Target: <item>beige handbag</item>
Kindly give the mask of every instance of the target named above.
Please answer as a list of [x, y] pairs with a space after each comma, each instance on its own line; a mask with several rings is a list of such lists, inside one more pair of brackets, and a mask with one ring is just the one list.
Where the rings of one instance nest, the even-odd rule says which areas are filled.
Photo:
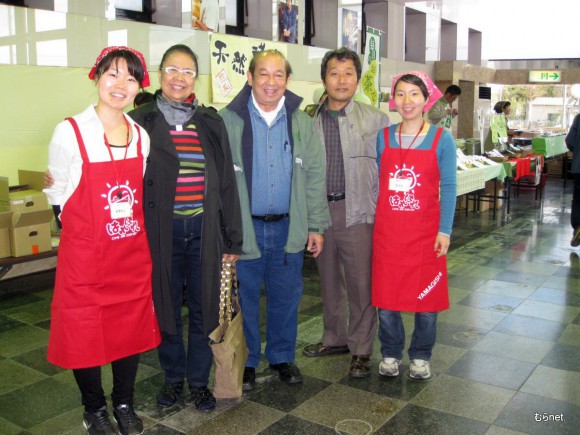
[[236, 279], [235, 267], [232, 263], [222, 263], [219, 317], [219, 326], [209, 335], [211, 348], [214, 356], [215, 365], [213, 394], [217, 398], [237, 398], [242, 396], [243, 373], [248, 355], [248, 351], [243, 331], [243, 324]]

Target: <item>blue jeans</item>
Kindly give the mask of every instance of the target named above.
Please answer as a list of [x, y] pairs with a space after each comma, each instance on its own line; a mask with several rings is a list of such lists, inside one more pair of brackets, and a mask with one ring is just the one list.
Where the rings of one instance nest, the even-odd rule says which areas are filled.
[[[162, 333], [162, 343], [158, 348], [158, 352], [160, 363], [165, 373], [166, 382], [181, 382], [185, 377], [190, 387], [199, 387], [207, 385], [213, 360], [213, 356], [209, 343], [209, 339], [203, 332], [201, 274], [201, 234], [203, 217], [196, 217], [188, 219], [173, 219], [172, 288], [172, 293], [177, 334], [173, 335]], [[187, 354], [184, 345], [182, 329], [183, 325], [181, 311], [184, 300], [184, 286], [186, 289], [189, 324]]]
[[[390, 357], [401, 360], [403, 355], [403, 351], [405, 344], [405, 331], [400, 311], [394, 311], [379, 309], [379, 339], [381, 343], [381, 354], [383, 358]], [[416, 312], [415, 316], [414, 329], [408, 353], [410, 359], [421, 359], [429, 361], [431, 357], [436, 338], [436, 330], [437, 312]]]
[[261, 254], [260, 258], [252, 260], [240, 260], [236, 263], [245, 337], [249, 350], [249, 355], [246, 367], [258, 367], [261, 353], [260, 316], [260, 302], [262, 282], [265, 286], [266, 304], [266, 342], [265, 355], [270, 364], [277, 364], [285, 362], [294, 362], [297, 331], [297, 317], [298, 307], [303, 291], [302, 269], [303, 265], [303, 251], [296, 253], [285, 253], [285, 246], [287, 242], [289, 219], [286, 218], [276, 222], [253, 221], [257, 241]]

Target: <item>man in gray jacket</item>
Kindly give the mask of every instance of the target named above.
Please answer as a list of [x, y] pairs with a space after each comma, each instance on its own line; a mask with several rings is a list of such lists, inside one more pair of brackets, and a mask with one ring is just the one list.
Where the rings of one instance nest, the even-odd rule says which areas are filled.
[[352, 356], [348, 374], [353, 377], [370, 377], [370, 361], [376, 329], [376, 310], [371, 303], [371, 276], [372, 238], [378, 187], [376, 139], [378, 131], [390, 124], [386, 114], [371, 106], [353, 100], [363, 70], [359, 58], [355, 52], [344, 47], [327, 53], [322, 60], [321, 75], [326, 93], [315, 113], [317, 128], [325, 150], [327, 166], [327, 196], [332, 225], [324, 233], [325, 243], [324, 250], [316, 259], [321, 281], [324, 318], [324, 329], [321, 343], [307, 345], [303, 350], [304, 356], [315, 357], [350, 352]]

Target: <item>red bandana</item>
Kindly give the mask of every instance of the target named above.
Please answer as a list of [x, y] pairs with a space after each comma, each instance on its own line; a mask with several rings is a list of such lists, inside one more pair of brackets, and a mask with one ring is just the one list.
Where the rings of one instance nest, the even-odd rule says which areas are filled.
[[111, 46], [103, 49], [100, 54], [97, 58], [94, 65], [89, 73], [89, 77], [92, 81], [94, 79], [97, 68], [98, 65], [105, 56], [112, 52], [120, 50], [125, 50], [129, 51], [137, 56], [140, 60], [142, 64], [144, 71], [144, 76], [142, 82], [142, 87], [145, 88], [150, 86], [150, 81], [148, 72], [145, 60], [143, 55], [138, 51], [128, 47], [124, 46]]

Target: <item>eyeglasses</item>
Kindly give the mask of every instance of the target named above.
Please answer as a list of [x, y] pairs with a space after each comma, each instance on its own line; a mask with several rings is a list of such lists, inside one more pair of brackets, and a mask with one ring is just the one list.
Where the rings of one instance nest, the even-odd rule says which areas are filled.
[[197, 72], [190, 69], [180, 69], [176, 67], [170, 66], [161, 69], [167, 74], [173, 76], [178, 74], [178, 73], [183, 75], [189, 78], [194, 78], [197, 76]]

